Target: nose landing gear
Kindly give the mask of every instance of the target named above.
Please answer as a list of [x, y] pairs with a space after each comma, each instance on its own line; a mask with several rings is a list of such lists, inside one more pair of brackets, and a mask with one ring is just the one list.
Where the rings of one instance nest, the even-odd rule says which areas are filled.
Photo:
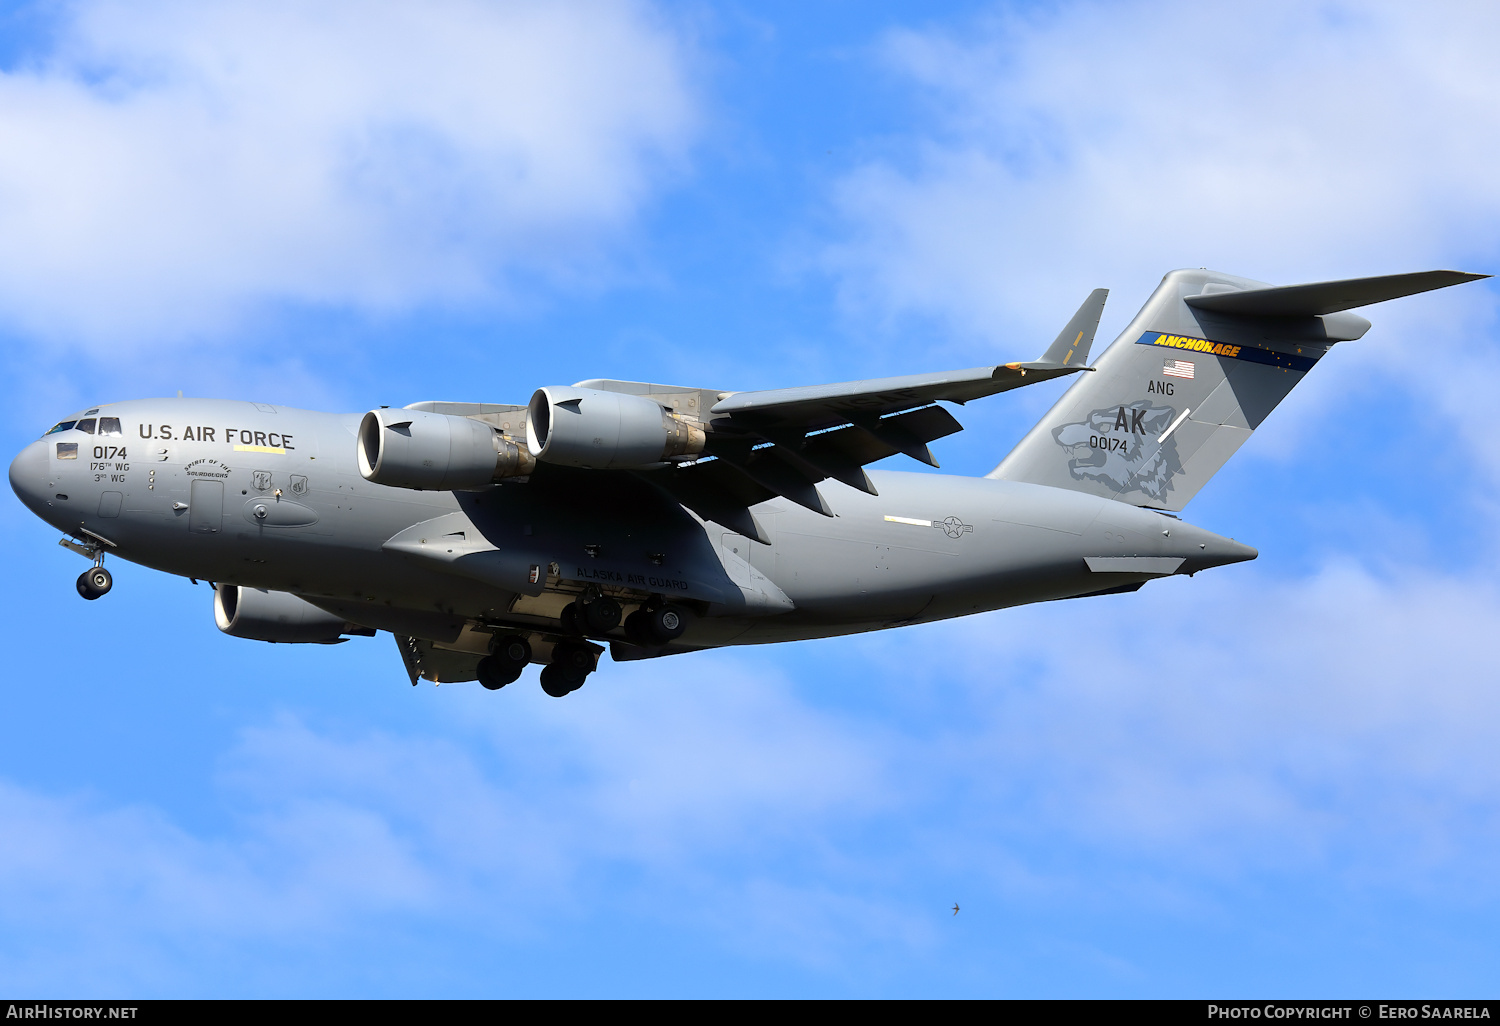
[[112, 589], [112, 575], [101, 565], [96, 565], [79, 576], [76, 586], [80, 596], [87, 600], [97, 600]]
[[79, 595], [86, 600], [95, 600], [112, 590], [112, 576], [103, 566], [105, 545], [114, 546], [113, 542], [83, 530], [83, 537], [77, 534], [63, 537], [58, 544], [92, 561], [93, 566], [77, 578], [76, 587]]

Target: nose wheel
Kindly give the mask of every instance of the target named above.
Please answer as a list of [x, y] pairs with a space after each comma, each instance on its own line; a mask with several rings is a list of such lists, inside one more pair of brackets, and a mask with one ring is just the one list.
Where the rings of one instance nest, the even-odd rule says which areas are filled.
[[95, 566], [81, 574], [77, 580], [77, 589], [80, 596], [87, 600], [95, 600], [112, 590], [112, 575], [102, 566]]

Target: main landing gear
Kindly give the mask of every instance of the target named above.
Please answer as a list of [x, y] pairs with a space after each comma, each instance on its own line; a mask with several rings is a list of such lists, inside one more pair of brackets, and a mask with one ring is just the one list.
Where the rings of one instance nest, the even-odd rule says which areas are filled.
[[586, 594], [564, 608], [559, 618], [564, 631], [571, 634], [592, 635], [596, 636], [606, 634], [620, 624], [622, 613], [620, 603], [606, 595], [590, 596]]
[[541, 670], [540, 683], [545, 693], [552, 697], [560, 698], [580, 688], [594, 668], [595, 658], [593, 651], [585, 644], [574, 642], [562, 642], [554, 647], [552, 661]]
[[[625, 634], [631, 642], [644, 648], [659, 648], [681, 637], [691, 615], [684, 607], [663, 601], [659, 594], [625, 617], [618, 601], [593, 587], [563, 607], [557, 618], [565, 638], [552, 646], [552, 660], [541, 668], [541, 689], [553, 697], [561, 697], [582, 687], [598, 658], [597, 646], [585, 641], [586, 637], [602, 639], [624, 621]], [[517, 678], [531, 655], [531, 647], [520, 634], [509, 634], [495, 640], [477, 668], [478, 682], [491, 690], [497, 690]]]
[[685, 609], [670, 603], [660, 605], [642, 607], [625, 619], [625, 629], [628, 636], [638, 644], [645, 646], [665, 645], [677, 639], [686, 629], [689, 615]]
[[112, 589], [112, 575], [101, 565], [96, 565], [79, 576], [76, 584], [79, 595], [87, 600], [97, 600]]
[[[554, 646], [550, 662], [541, 669], [540, 680], [543, 690], [552, 697], [562, 697], [580, 688], [595, 667], [596, 657], [594, 648], [582, 640], [560, 642]], [[532, 658], [532, 648], [527, 638], [521, 634], [500, 635], [491, 642], [490, 653], [477, 663], [476, 675], [480, 684], [488, 690], [498, 690], [518, 679]]]
[[480, 661], [477, 667], [477, 674], [480, 684], [490, 690], [497, 690], [518, 679], [530, 660], [532, 653], [529, 641], [521, 635], [509, 635], [496, 638], [491, 644], [491, 654]]
[[[658, 595], [624, 619], [625, 633], [632, 642], [643, 647], [654, 647], [668, 644], [680, 637], [688, 625], [690, 614], [681, 606], [665, 602]], [[599, 638], [621, 625], [621, 605], [608, 595], [586, 592], [560, 613], [560, 625], [565, 633]]]

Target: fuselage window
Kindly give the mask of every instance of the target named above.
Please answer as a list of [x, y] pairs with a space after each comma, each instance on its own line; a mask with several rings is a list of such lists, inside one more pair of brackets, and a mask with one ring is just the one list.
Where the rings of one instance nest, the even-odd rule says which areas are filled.
[[91, 434], [95, 433], [96, 422], [94, 418], [89, 418], [78, 421], [76, 425], [76, 429], [83, 432]]
[[57, 424], [50, 429], [46, 434], [48, 435], [72, 429], [75, 425], [76, 421], [65, 421]]
[[121, 422], [119, 418], [109, 417], [99, 418], [98, 434], [117, 436], [122, 435]]
[[64, 443], [60, 442], [56, 444], [56, 458], [60, 460], [76, 460], [78, 452], [78, 443]]

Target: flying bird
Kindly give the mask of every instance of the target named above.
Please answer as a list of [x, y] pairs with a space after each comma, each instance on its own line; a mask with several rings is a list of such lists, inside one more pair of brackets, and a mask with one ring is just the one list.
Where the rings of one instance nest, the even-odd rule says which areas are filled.
[[953, 915], [957, 915], [959, 911], [959, 904], [955, 903], [952, 910], [953, 911]]

